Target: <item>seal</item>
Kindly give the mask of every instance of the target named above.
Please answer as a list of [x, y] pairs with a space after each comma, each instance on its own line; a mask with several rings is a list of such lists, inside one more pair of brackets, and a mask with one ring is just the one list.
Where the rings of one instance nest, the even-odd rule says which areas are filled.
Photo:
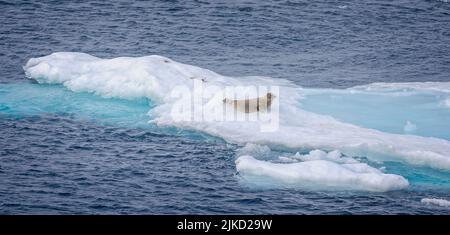
[[271, 106], [272, 102], [272, 101], [276, 96], [269, 92], [264, 96], [258, 97], [259, 98], [247, 99], [235, 100], [226, 98], [222, 100], [225, 103], [231, 105], [238, 111], [248, 113], [256, 112], [265, 111]]

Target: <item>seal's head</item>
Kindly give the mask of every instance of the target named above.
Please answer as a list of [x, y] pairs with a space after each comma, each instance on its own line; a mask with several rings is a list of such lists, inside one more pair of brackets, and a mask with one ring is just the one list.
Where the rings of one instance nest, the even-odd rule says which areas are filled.
[[267, 96], [267, 101], [269, 102], [273, 100], [276, 96], [270, 92], [268, 92], [266, 96]]

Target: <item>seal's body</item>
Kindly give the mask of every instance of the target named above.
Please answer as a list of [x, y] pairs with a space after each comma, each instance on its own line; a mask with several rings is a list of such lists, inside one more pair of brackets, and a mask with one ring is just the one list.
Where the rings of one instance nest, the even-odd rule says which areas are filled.
[[264, 96], [256, 98], [250, 99], [234, 100], [226, 98], [222, 100], [224, 103], [232, 105], [238, 111], [248, 113], [264, 111], [266, 111], [268, 107], [270, 107], [272, 101], [275, 97], [276, 96], [269, 92]]

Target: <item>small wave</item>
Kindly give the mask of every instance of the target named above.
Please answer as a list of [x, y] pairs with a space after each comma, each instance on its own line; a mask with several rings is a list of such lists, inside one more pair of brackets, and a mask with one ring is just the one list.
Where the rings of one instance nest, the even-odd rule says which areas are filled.
[[423, 203], [429, 205], [435, 205], [445, 207], [450, 207], [450, 201], [444, 199], [430, 198], [423, 198], [422, 200], [421, 198], [421, 203]]
[[404, 83], [373, 83], [366, 85], [356, 86], [347, 89], [351, 90], [357, 90], [378, 91], [406, 91], [410, 90], [429, 91], [434, 91], [446, 93], [450, 93], [450, 82], [406, 82]]
[[417, 130], [417, 126], [413, 123], [409, 121], [407, 121], [404, 127], [404, 132], [407, 133], [411, 133]]

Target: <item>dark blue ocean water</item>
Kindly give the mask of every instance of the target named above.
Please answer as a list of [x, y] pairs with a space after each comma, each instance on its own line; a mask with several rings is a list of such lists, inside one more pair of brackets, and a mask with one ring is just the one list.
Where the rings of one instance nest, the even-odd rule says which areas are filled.
[[[421, 204], [420, 199], [427, 197], [450, 199], [449, 181], [442, 180], [443, 187], [425, 184], [432, 177], [426, 169], [404, 170], [403, 177], [416, 179], [408, 190], [383, 193], [307, 191], [292, 189], [250, 189], [238, 183], [234, 162], [236, 147], [220, 139], [198, 133], [146, 125], [149, 101], [135, 102], [102, 98], [87, 94], [75, 95], [61, 87], [39, 87], [25, 78], [22, 67], [28, 59], [60, 51], [76, 51], [107, 58], [156, 54], [232, 76], [259, 75], [290, 79], [301, 86], [339, 88], [376, 82], [450, 81], [450, 3], [436, 0], [394, 1], [204, 1], [110, 1], [106, 3], [102, 1], [0, 1], [0, 84], [0, 96], [15, 90], [16, 112], [6, 112], [10, 107], [0, 103], [0, 214], [62, 214], [99, 213], [118, 214], [216, 213], [363, 214], [449, 214], [449, 208]], [[49, 94], [49, 98], [60, 97], [60, 103], [42, 104], [46, 99], [34, 99], [32, 92]], [[30, 102], [43, 109], [34, 110], [29, 107]], [[21, 110], [20, 101], [29, 105]], [[123, 116], [124, 110], [134, 117]], [[428, 176], [421, 181], [421, 172]]]

